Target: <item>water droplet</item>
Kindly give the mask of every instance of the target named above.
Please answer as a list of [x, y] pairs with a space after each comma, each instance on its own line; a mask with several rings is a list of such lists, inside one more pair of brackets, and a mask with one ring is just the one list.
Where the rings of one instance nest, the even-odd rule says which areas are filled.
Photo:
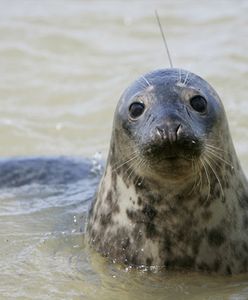
[[92, 160], [92, 165], [91, 172], [97, 175], [101, 175], [103, 167], [102, 164], [102, 154], [100, 152], [96, 152], [93, 157]]

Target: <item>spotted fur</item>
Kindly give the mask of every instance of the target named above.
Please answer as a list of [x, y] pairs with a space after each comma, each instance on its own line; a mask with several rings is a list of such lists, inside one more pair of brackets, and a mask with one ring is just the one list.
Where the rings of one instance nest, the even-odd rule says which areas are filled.
[[[211, 86], [197, 75], [182, 70], [171, 69], [154, 71], [144, 76], [129, 87], [122, 96], [116, 110], [109, 155], [104, 174], [90, 212], [87, 231], [90, 244], [103, 255], [121, 263], [133, 266], [159, 267], [176, 270], [194, 270], [230, 274], [248, 271], [248, 186], [234, 149], [229, 131], [224, 109], [218, 96]], [[180, 145], [179, 134], [176, 148], [172, 148], [177, 158], [170, 160], [163, 153], [172, 153], [171, 146], [154, 131], [162, 121], [167, 121], [166, 126], [167, 134], [171, 129], [178, 118], [183, 129]], [[189, 100], [195, 94], [204, 95], [208, 102], [208, 111], [203, 117], [190, 109]], [[147, 108], [140, 120], [133, 121], [128, 116], [128, 106], [135, 101], [143, 101]], [[194, 143], [188, 145], [193, 139]]]

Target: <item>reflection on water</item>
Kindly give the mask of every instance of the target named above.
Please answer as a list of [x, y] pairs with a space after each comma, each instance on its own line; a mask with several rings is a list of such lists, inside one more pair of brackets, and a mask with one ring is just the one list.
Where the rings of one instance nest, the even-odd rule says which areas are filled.
[[[219, 1], [197, 2], [193, 0], [185, 1], [115, 1], [110, 2], [90, 1], [11, 1], [2, 0], [0, 4], [0, 112], [1, 156], [32, 155], [79, 155], [91, 157], [98, 150], [106, 156], [115, 105], [124, 88], [142, 73], [169, 65], [154, 15], [154, 8], [158, 9], [165, 28], [174, 64], [192, 71], [206, 78], [218, 91], [226, 107], [237, 150], [247, 173], [248, 169], [247, 99], [247, 18], [248, 8], [247, 1]], [[0, 289], [1, 299], [92, 299], [248, 299], [248, 276], [244, 275], [229, 278], [195, 274], [179, 274], [175, 273], [157, 274], [125, 269], [107, 262], [101, 257], [88, 249], [84, 242], [83, 235], [86, 212], [99, 179], [96, 174], [86, 180], [61, 186], [28, 185], [17, 188], [2, 188], [0, 196]]]

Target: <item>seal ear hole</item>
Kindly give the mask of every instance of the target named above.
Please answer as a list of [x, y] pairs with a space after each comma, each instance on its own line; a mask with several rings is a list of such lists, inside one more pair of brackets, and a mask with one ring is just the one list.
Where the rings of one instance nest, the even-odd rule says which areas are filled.
[[139, 102], [136, 102], [132, 103], [129, 107], [129, 115], [130, 113], [131, 118], [136, 119], [142, 115], [145, 109], [145, 105], [143, 103]]
[[207, 100], [203, 97], [199, 95], [195, 96], [190, 99], [190, 104], [193, 109], [198, 112], [204, 114], [202, 113], [206, 113], [207, 109]]

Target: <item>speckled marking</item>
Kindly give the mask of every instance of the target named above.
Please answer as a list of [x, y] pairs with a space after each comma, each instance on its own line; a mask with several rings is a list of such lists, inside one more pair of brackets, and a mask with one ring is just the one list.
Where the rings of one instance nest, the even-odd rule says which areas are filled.
[[[131, 85], [123, 94], [116, 109], [112, 136], [107, 164], [94, 202], [90, 210], [87, 230], [89, 243], [103, 255], [115, 261], [134, 266], [159, 267], [172, 270], [189, 270], [230, 274], [248, 272], [248, 185], [235, 151], [229, 131], [224, 109], [218, 96], [211, 86], [197, 75], [176, 69], [164, 69], [145, 74], [146, 82], [141, 78]], [[207, 110], [204, 115], [197, 112], [190, 106], [190, 98], [199, 94], [207, 100]], [[136, 120], [129, 119], [129, 104], [136, 101], [144, 102], [146, 109], [142, 116]], [[176, 139], [171, 138], [176, 131]], [[188, 79], [183, 83], [186, 75]], [[179, 82], [181, 76], [183, 82]]]

